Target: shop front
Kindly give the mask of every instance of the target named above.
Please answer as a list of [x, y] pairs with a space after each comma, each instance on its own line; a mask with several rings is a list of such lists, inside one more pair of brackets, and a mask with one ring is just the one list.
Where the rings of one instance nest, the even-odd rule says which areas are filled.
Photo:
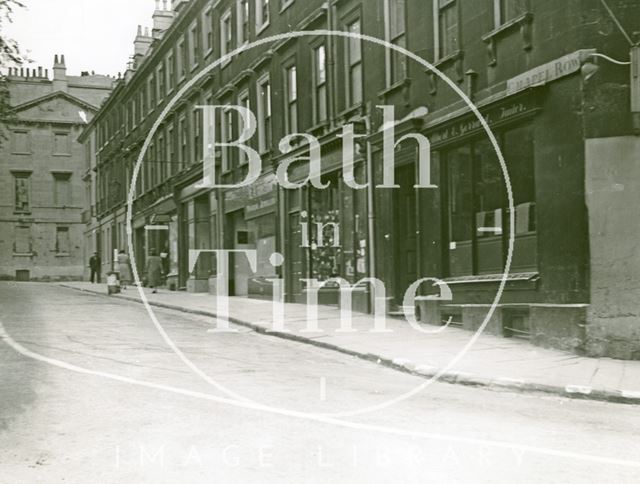
[[[285, 282], [287, 301], [303, 303], [307, 301], [307, 292], [311, 290], [318, 291], [319, 304], [339, 305], [339, 282], [331, 281], [340, 278], [352, 285], [368, 275], [367, 258], [368, 243], [367, 216], [367, 189], [356, 190], [344, 183], [341, 148], [327, 143], [322, 148], [322, 182], [327, 188], [318, 188], [309, 184], [297, 189], [279, 189], [282, 202], [284, 231], [285, 271], [287, 275]], [[365, 285], [358, 285], [353, 291], [353, 310], [367, 313], [369, 288]], [[300, 161], [292, 163], [289, 170], [289, 181], [298, 183], [306, 179], [309, 173], [308, 163]], [[366, 168], [364, 158], [355, 161], [354, 171], [356, 180], [362, 184], [366, 182]]]

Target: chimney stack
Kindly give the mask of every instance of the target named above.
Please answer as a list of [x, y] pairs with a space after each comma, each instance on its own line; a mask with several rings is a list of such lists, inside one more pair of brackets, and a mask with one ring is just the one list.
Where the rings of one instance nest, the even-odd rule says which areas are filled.
[[57, 54], [54, 59], [53, 74], [53, 92], [59, 91], [68, 92], [68, 84], [67, 80], [66, 69], [65, 56], [62, 54], [59, 58]]
[[144, 33], [141, 25], [139, 25], [136, 37], [134, 43], [134, 55], [136, 59], [144, 57], [147, 53], [151, 45], [153, 38], [149, 35], [148, 28], [146, 29]]
[[162, 0], [162, 7], [161, 4], [161, 0], [156, 0], [156, 8], [152, 18], [153, 18], [153, 28], [152, 35], [155, 40], [162, 37], [163, 33], [169, 29], [174, 19], [174, 12], [169, 9], [167, 0]]

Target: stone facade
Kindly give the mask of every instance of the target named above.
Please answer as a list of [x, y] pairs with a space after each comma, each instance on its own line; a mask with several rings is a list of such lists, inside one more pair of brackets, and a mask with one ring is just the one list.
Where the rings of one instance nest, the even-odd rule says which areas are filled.
[[16, 113], [14, 124], [2, 127], [6, 137], [0, 148], [0, 278], [24, 280], [53, 280], [80, 279], [83, 275], [83, 252], [84, 248], [82, 215], [85, 205], [85, 187], [82, 181], [86, 157], [84, 146], [76, 141], [86, 123], [91, 120], [103, 100], [109, 95], [113, 81], [111, 77], [84, 73], [80, 76], [67, 76], [64, 56], [56, 56], [52, 79], [44, 69], [10, 69], [7, 76], [10, 101]]

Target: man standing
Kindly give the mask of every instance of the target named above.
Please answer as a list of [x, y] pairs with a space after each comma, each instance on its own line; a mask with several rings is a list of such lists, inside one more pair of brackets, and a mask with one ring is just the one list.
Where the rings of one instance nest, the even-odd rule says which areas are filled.
[[91, 272], [90, 280], [93, 284], [95, 282], [100, 283], [101, 259], [97, 252], [94, 252], [92, 256], [89, 261], [89, 265]]

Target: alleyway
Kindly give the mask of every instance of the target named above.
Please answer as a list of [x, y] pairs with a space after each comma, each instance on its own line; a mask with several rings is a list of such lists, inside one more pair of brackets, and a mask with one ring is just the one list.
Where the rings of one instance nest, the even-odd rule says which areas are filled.
[[237, 333], [213, 333], [211, 318], [158, 309], [154, 313], [192, 368], [165, 343], [141, 304], [71, 290], [51, 285], [0, 283], [0, 347], [0, 483], [63, 482], [589, 482], [638, 482], [640, 478], [640, 410], [637, 406], [511, 393], [437, 383], [415, 396], [382, 410], [338, 418], [328, 415], [376, 406], [417, 386], [423, 380], [366, 361], [311, 346], [262, 335], [241, 327]]

